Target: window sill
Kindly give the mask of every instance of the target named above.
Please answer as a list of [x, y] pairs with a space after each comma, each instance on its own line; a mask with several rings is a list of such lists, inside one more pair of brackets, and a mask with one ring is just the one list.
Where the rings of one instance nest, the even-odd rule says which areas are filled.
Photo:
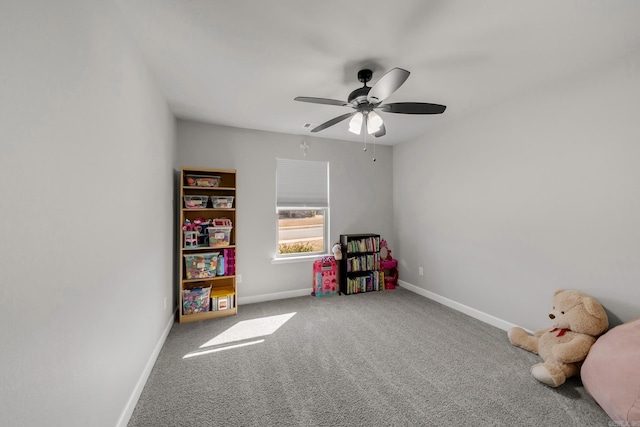
[[311, 261], [312, 262], [316, 260], [321, 259], [324, 257], [329, 256], [329, 254], [313, 254], [315, 255], [299, 256], [295, 256], [283, 258], [272, 258], [271, 264], [282, 264], [302, 262], [307, 262]]

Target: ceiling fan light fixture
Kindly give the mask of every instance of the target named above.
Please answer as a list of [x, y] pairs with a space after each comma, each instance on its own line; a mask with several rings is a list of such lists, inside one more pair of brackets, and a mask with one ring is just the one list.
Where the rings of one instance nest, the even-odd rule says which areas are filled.
[[326, 98], [306, 97], [297, 97], [293, 100], [304, 102], [345, 107], [350, 107], [356, 111], [337, 116], [311, 129], [312, 133], [318, 132], [349, 119], [349, 132], [360, 135], [364, 125], [366, 134], [372, 134], [376, 137], [381, 137], [387, 134], [382, 118], [372, 110], [377, 109], [386, 113], [420, 115], [441, 114], [447, 109], [445, 105], [417, 102], [401, 102], [382, 104], [386, 99], [402, 86], [409, 76], [409, 71], [396, 67], [384, 74], [373, 86], [369, 87], [366, 83], [371, 80], [372, 72], [369, 68], [358, 71], [358, 79], [365, 84], [350, 93], [346, 102], [344, 101]]
[[349, 131], [357, 135], [358, 135], [362, 132], [361, 131], [363, 120], [363, 115], [360, 111], [354, 115], [350, 121], [349, 126]]
[[367, 116], [367, 134], [371, 134], [375, 133], [379, 131], [383, 123], [383, 121], [381, 117], [375, 112], [374, 111], [370, 111]]

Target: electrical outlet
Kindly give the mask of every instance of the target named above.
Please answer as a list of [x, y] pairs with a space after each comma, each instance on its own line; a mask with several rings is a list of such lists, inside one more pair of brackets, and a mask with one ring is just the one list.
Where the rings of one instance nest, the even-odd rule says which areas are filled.
[[419, 275], [422, 276], [424, 275], [424, 271], [423, 267], [419, 267]]
[[238, 274], [237, 275], [236, 277], [237, 283], [242, 283], [242, 275]]

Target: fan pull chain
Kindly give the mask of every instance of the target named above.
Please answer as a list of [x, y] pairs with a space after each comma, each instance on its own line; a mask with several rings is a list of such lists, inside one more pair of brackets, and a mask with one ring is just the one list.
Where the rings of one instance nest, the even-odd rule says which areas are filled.
[[376, 162], [376, 138], [377, 140], [375, 133], [373, 135], [373, 162]]

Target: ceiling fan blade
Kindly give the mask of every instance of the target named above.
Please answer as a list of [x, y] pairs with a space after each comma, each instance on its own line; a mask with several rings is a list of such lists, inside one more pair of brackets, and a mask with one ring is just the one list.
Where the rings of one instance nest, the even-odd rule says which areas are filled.
[[298, 101], [312, 103], [329, 105], [344, 106], [352, 106], [348, 102], [338, 100], [322, 98], [308, 97], [297, 97], [293, 100]]
[[384, 124], [382, 124], [379, 130], [376, 132], [374, 134], [375, 137], [378, 138], [383, 136], [386, 135], [386, 130]]
[[440, 114], [444, 112], [447, 107], [444, 105], [427, 103], [413, 102], [401, 102], [397, 103], [391, 103], [382, 105], [377, 108], [384, 112], [408, 114]]
[[373, 104], [378, 104], [395, 92], [406, 80], [409, 76], [410, 72], [400, 68], [394, 68], [382, 76], [372, 87], [367, 96], [368, 101]]
[[336, 124], [358, 113], [357, 111], [353, 111], [353, 112], [348, 113], [334, 118], [318, 126], [311, 130], [311, 132], [318, 132]]

